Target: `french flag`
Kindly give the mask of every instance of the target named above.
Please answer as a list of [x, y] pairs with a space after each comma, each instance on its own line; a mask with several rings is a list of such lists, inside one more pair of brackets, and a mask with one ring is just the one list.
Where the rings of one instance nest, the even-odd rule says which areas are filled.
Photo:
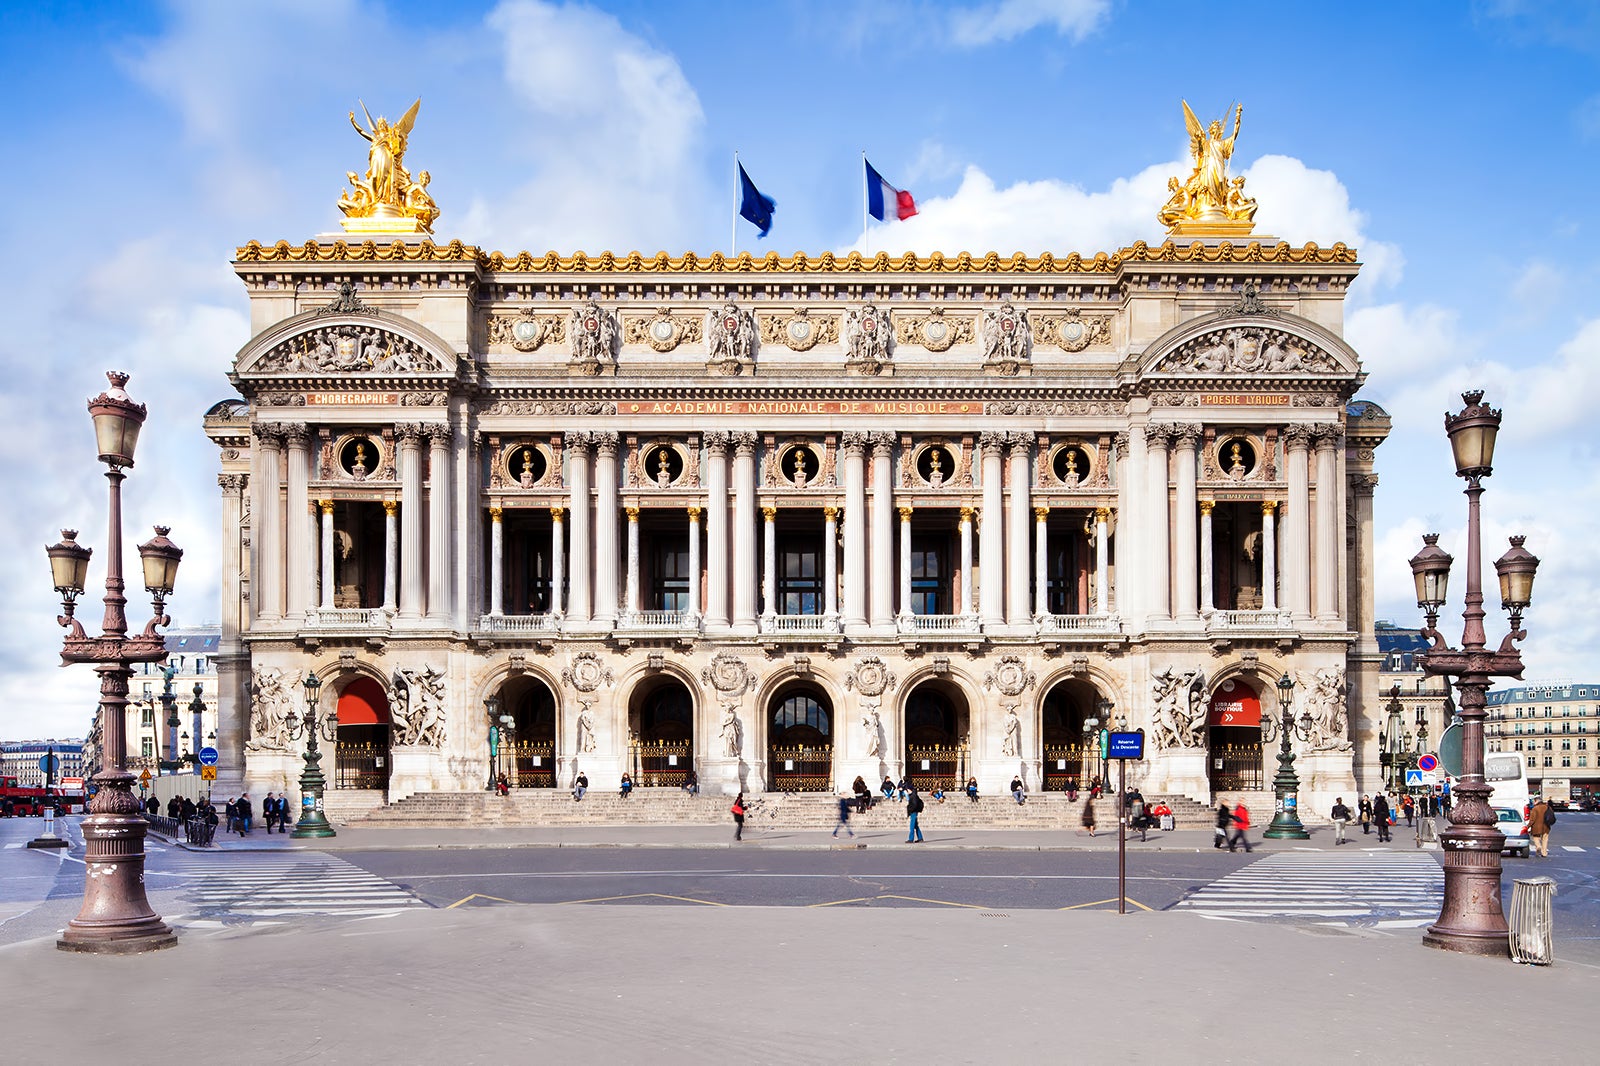
[[911, 192], [898, 189], [889, 183], [864, 158], [868, 214], [880, 221], [886, 221], [890, 216], [899, 220], [905, 220], [919, 213]]

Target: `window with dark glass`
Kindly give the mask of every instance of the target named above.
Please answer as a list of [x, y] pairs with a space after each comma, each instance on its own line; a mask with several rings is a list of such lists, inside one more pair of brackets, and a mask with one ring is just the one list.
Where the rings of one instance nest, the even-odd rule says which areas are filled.
[[818, 615], [822, 613], [824, 602], [823, 575], [823, 560], [815, 537], [779, 536], [776, 546], [778, 567], [777, 582], [778, 613], [785, 615]]
[[934, 534], [918, 535], [914, 533], [911, 542], [911, 612], [918, 615], [952, 614], [950, 592], [949, 537]]
[[689, 554], [686, 539], [658, 537], [652, 539], [650, 555], [650, 576], [647, 609], [670, 611], [687, 611], [690, 607], [691, 576], [689, 572]]

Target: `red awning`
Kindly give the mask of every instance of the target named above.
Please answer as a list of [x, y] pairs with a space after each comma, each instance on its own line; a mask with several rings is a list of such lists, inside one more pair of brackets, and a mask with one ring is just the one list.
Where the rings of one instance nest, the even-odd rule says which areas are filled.
[[386, 697], [381, 686], [372, 678], [362, 677], [353, 681], [340, 692], [337, 703], [338, 724], [342, 726], [363, 725], [387, 725], [391, 721]]
[[1247, 683], [1236, 679], [1224, 680], [1212, 697], [1208, 717], [1208, 725], [1214, 727], [1236, 727], [1259, 728], [1260, 724], [1261, 705], [1259, 696]]

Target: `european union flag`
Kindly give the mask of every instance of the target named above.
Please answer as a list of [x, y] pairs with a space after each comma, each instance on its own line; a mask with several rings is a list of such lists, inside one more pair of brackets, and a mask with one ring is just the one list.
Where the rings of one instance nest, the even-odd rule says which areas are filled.
[[743, 167], [740, 163], [738, 167], [741, 191], [739, 214], [758, 228], [758, 236], [764, 238], [770, 230], [772, 224], [775, 202], [761, 193], [750, 179]]

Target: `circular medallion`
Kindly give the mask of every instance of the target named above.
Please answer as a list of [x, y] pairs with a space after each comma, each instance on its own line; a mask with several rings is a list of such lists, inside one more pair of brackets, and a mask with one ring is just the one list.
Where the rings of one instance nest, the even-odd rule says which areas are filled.
[[1000, 320], [1000, 327], [1003, 333], [1010, 333], [1015, 331], [1016, 324], [1014, 318], [1006, 317]]
[[877, 326], [876, 317], [868, 316], [863, 318], [861, 327], [864, 333], [869, 333], [875, 332]]
[[812, 325], [808, 320], [800, 319], [791, 319], [786, 327], [789, 338], [796, 342], [803, 342], [812, 335]]
[[923, 325], [923, 334], [926, 340], [932, 343], [937, 343], [946, 339], [949, 334], [949, 325], [941, 319], [930, 319]]
[[597, 318], [593, 317], [586, 317], [582, 324], [585, 331], [591, 333], [597, 333], [599, 326]]
[[528, 318], [514, 321], [511, 328], [513, 345], [516, 349], [524, 351], [531, 350], [538, 347], [542, 341], [544, 329], [542, 323], [536, 319]]
[[724, 317], [723, 322], [724, 329], [730, 333], [734, 333], [738, 332], [739, 324], [738, 318], [730, 315]]
[[1062, 347], [1070, 351], [1077, 351], [1087, 346], [1088, 340], [1088, 328], [1082, 321], [1064, 321], [1057, 326], [1057, 335]]
[[651, 322], [649, 329], [650, 334], [655, 340], [664, 342], [672, 340], [675, 332], [674, 322], [667, 318], [660, 318]]

